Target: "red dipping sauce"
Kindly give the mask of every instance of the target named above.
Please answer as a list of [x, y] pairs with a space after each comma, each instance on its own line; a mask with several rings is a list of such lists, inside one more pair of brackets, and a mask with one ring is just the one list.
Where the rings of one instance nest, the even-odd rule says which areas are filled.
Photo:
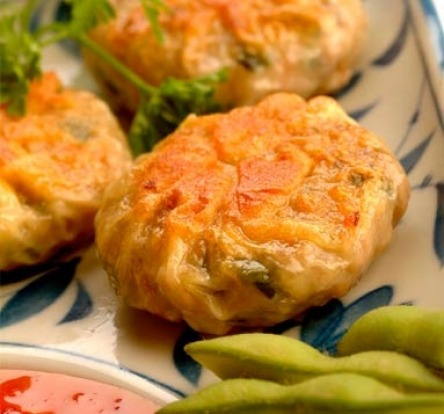
[[0, 370], [0, 414], [142, 414], [153, 414], [159, 407], [151, 401], [136, 394], [110, 385], [86, 379], [68, 376], [63, 374], [18, 370]]

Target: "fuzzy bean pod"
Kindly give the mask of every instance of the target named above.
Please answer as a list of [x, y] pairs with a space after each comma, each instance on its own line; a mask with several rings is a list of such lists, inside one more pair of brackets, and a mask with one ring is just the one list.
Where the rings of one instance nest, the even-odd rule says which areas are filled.
[[321, 376], [293, 385], [282, 385], [262, 380], [250, 379], [235, 379], [223, 381], [208, 387], [182, 400], [174, 402], [159, 410], [157, 414], [211, 414], [215, 413], [258, 414], [283, 414], [290, 413], [309, 414], [334, 413], [349, 414], [353, 413], [366, 414], [444, 414], [444, 395], [428, 393], [406, 395], [397, 391], [374, 379], [360, 375], [347, 373]]
[[396, 388], [411, 391], [444, 392], [444, 380], [431, 373], [424, 365], [412, 358], [395, 352], [383, 351], [364, 352], [341, 358], [331, 357], [320, 352], [306, 343], [287, 336], [259, 333], [235, 335], [190, 343], [185, 347], [185, 351], [194, 359], [223, 379], [234, 378], [254, 378], [277, 382], [283, 384], [294, 384], [320, 375], [336, 373], [355, 373], [375, 378]]
[[392, 350], [409, 355], [437, 369], [444, 370], [444, 310], [430, 310], [414, 306], [384, 306], [370, 311], [353, 323], [338, 345], [339, 355], [346, 355], [369, 350]]

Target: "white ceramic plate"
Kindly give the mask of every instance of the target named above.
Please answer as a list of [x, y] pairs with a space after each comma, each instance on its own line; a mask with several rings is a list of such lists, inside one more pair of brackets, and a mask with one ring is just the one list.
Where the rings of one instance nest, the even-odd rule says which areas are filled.
[[[444, 45], [442, 28], [433, 2], [429, 0], [369, 0], [365, 2], [370, 15], [370, 36], [360, 69], [352, 81], [337, 97], [346, 110], [362, 124], [385, 138], [407, 171], [413, 191], [408, 211], [387, 250], [373, 265], [355, 288], [344, 298], [308, 312], [302, 322], [288, 321], [267, 331], [299, 337], [321, 349], [334, 351], [336, 342], [355, 319], [372, 308], [388, 304], [412, 303], [433, 308], [444, 308], [444, 116], [443, 107]], [[150, 383], [159, 384], [180, 397], [215, 379], [184, 354], [182, 345], [201, 336], [184, 325], [168, 323], [150, 315], [121, 306], [108, 285], [107, 278], [96, 258], [93, 247], [66, 264], [53, 264], [32, 275], [2, 273], [0, 293], [0, 340], [3, 346], [17, 347], [25, 345], [59, 352], [59, 359], [64, 355], [92, 358], [110, 366], [123, 367], [136, 373]], [[70, 44], [50, 48], [45, 56], [45, 66], [58, 72], [64, 81], [75, 86], [87, 88], [95, 87]], [[64, 11], [51, 2], [44, 2], [36, 18], [48, 20]]]

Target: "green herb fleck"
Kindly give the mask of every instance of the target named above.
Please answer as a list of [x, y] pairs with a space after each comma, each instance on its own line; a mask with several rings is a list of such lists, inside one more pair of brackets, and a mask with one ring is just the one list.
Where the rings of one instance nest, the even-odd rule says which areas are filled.
[[248, 50], [241, 47], [239, 55], [237, 59], [238, 63], [250, 71], [255, 71], [262, 67], [267, 66], [269, 63], [265, 57], [259, 53]]
[[0, 23], [0, 104], [6, 104], [10, 114], [18, 116], [24, 113], [29, 80], [37, 77], [41, 75], [41, 48], [37, 40], [29, 31], [31, 12], [35, 5], [35, 0], [31, 0], [26, 2], [24, 7], [9, 14], [2, 9]]
[[241, 279], [248, 283], [253, 285], [262, 293], [268, 298], [272, 298], [276, 293], [272, 285], [272, 278], [270, 277], [269, 270], [262, 264], [254, 260], [236, 260], [233, 264], [238, 270]]
[[357, 187], [361, 187], [364, 184], [365, 178], [363, 174], [352, 171], [349, 176], [349, 179], [352, 184]]

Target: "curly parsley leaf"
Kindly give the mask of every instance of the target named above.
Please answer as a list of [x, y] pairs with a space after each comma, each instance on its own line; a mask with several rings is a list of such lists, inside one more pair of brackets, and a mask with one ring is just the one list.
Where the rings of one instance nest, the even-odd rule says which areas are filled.
[[68, 24], [71, 36], [74, 37], [85, 33], [91, 30], [98, 25], [102, 23], [105, 23], [115, 17], [115, 11], [109, 0], [66, 0], [67, 4], [71, 4], [71, 19]]
[[41, 48], [38, 41], [29, 30], [30, 25], [31, 13], [35, 5], [35, 0], [30, 0], [25, 3], [24, 8], [17, 10], [14, 9], [11, 13], [2, 13], [0, 21], [0, 104], [7, 104], [8, 112], [12, 115], [21, 116], [25, 111], [26, 101], [26, 97], [28, 90], [28, 82], [33, 79], [41, 75]]
[[166, 79], [159, 87], [156, 92], [150, 96], [144, 96], [132, 123], [128, 138], [134, 156], [150, 151], [156, 143], [169, 134], [190, 114], [206, 114], [221, 110], [220, 106], [214, 98], [216, 86], [227, 79], [227, 70], [221, 70], [213, 74], [190, 80], [186, 80], [171, 78]]

